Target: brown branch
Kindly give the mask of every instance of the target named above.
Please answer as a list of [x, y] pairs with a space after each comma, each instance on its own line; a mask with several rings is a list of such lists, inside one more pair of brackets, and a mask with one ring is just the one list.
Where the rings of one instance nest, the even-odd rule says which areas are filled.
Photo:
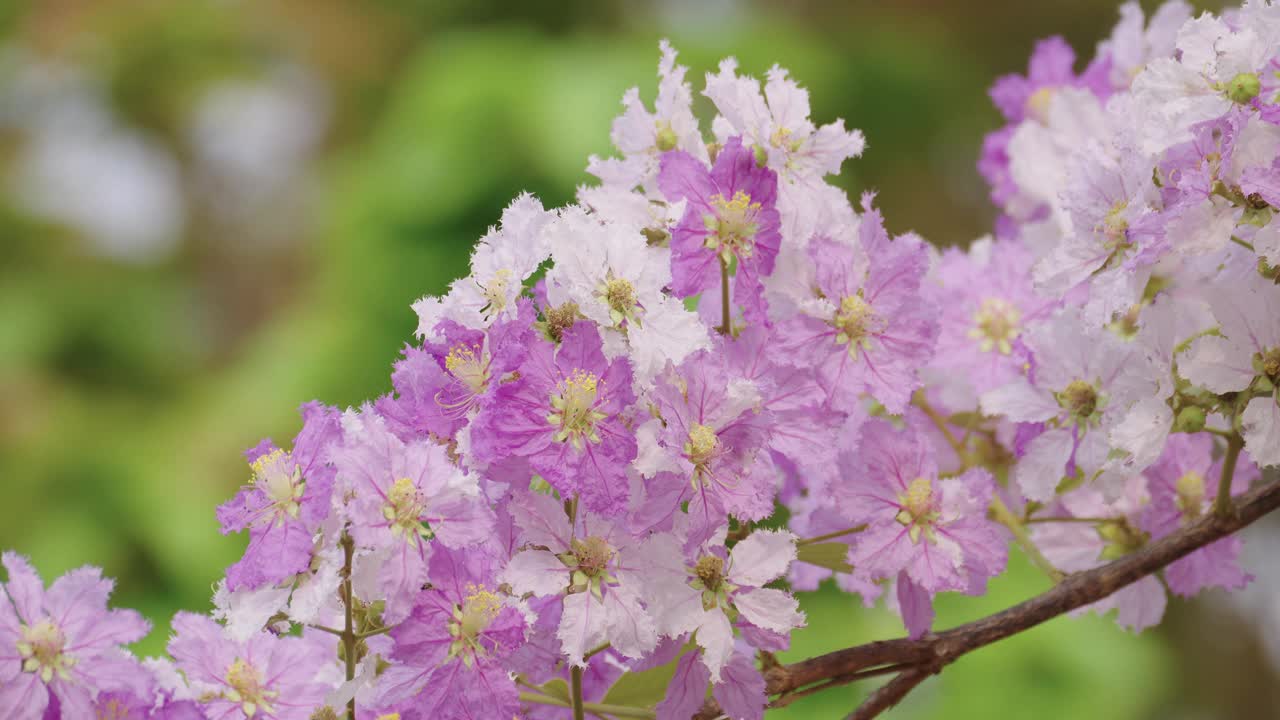
[[917, 667], [901, 673], [869, 695], [864, 702], [849, 715], [845, 720], [867, 720], [894, 706], [907, 694], [937, 670], [925, 667]]
[[[871, 668], [897, 664], [906, 668], [873, 694], [849, 717], [853, 720], [869, 720], [895, 704], [920, 682], [965, 654], [1034, 627], [1049, 620], [1098, 601], [1189, 554], [1247, 526], [1280, 506], [1280, 480], [1259, 486], [1235, 499], [1226, 514], [1208, 513], [1195, 522], [1131, 554], [1091, 570], [1072, 574], [1045, 593], [982, 619], [918, 639], [900, 638], [846, 648], [787, 665], [774, 666], [765, 672], [766, 688], [769, 695], [784, 695], [824, 681], [858, 675]], [[723, 715], [714, 700], [708, 700], [694, 720], [712, 720]]]

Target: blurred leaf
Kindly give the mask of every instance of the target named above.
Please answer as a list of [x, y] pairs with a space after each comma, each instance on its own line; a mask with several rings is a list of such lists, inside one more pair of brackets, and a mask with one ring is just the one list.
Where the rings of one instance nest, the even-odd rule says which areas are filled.
[[610, 688], [602, 701], [602, 703], [635, 707], [653, 707], [665, 697], [669, 685], [681, 657], [692, 649], [691, 644], [686, 644], [677, 657], [670, 662], [644, 671], [624, 673]]
[[830, 542], [801, 545], [797, 548], [797, 560], [826, 568], [837, 572], [848, 573], [853, 569], [847, 559], [849, 548], [847, 544], [840, 542]]

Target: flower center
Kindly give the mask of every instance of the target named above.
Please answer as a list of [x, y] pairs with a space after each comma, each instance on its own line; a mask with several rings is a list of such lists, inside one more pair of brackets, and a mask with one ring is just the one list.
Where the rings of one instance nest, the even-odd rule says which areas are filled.
[[704, 611], [710, 611], [718, 607], [724, 609], [726, 613], [735, 613], [729, 598], [729, 594], [735, 587], [727, 582], [724, 575], [724, 560], [718, 556], [710, 555], [700, 557], [693, 569], [696, 578], [689, 584], [693, 589], [701, 591], [701, 601]]
[[21, 626], [16, 646], [23, 661], [22, 671], [37, 673], [45, 684], [51, 681], [55, 675], [64, 680], [68, 679], [68, 670], [77, 663], [75, 658], [63, 653], [66, 639], [61, 629], [50, 620], [46, 619], [31, 626]]
[[720, 442], [717, 434], [714, 428], [708, 425], [694, 423], [690, 429], [687, 441], [683, 449], [686, 456], [695, 467], [695, 473], [699, 475], [704, 472], [719, 448]]
[[549, 398], [553, 412], [547, 415], [547, 421], [558, 428], [553, 439], [558, 442], [570, 442], [575, 449], [581, 449], [586, 441], [597, 443], [601, 440], [594, 426], [608, 416], [594, 409], [598, 395], [600, 383], [597, 375], [577, 368], [571, 375], [560, 382], [556, 393]]
[[467, 387], [472, 394], [481, 394], [487, 386], [489, 380], [488, 361], [474, 348], [465, 344], [459, 344], [451, 349], [445, 359], [446, 370]]
[[923, 476], [911, 481], [904, 494], [899, 494], [898, 499], [901, 509], [894, 519], [907, 528], [912, 542], [918, 543], [922, 532], [929, 543], [936, 542], [935, 524], [941, 514], [936, 501], [931, 481]]
[[487, 284], [479, 285], [482, 295], [487, 302], [480, 310], [487, 316], [491, 316], [501, 312], [507, 307], [508, 302], [507, 297], [511, 288], [512, 272], [506, 269], [500, 269], [494, 273]]
[[273, 501], [269, 519], [278, 519], [283, 523], [285, 517], [297, 518], [300, 510], [299, 501], [305, 490], [305, 483], [302, 479], [300, 469], [292, 465], [289, 454], [279, 448], [270, 453], [260, 457], [251, 463], [252, 477], [251, 484], [260, 489]]
[[708, 231], [704, 244], [708, 248], [716, 251], [722, 260], [727, 263], [735, 256], [741, 259], [748, 258], [752, 255], [755, 235], [758, 229], [756, 216], [762, 207], [761, 203], [752, 201], [750, 195], [743, 191], [739, 191], [730, 199], [726, 199], [721, 193], [710, 197], [710, 203], [715, 215], [704, 215], [704, 225]]
[[626, 279], [614, 277], [610, 269], [606, 282], [597, 288], [597, 294], [609, 308], [611, 321], [617, 326], [625, 319], [637, 321], [637, 293], [633, 284]]
[[1057, 393], [1057, 399], [1060, 405], [1076, 420], [1083, 423], [1090, 420], [1098, 409], [1100, 399], [1096, 388], [1090, 383], [1084, 380], [1077, 379], [1068, 384], [1061, 392]]
[[474, 663], [476, 657], [485, 655], [487, 651], [479, 641], [478, 636], [484, 631], [503, 608], [502, 599], [497, 595], [475, 584], [467, 584], [468, 594], [460, 606], [455, 606], [448, 627], [453, 640], [449, 652], [450, 657], [461, 656], [465, 664], [469, 667]]
[[557, 344], [561, 341], [564, 331], [573, 326], [577, 321], [583, 317], [577, 304], [572, 301], [568, 301], [559, 306], [547, 309], [544, 313], [545, 320], [540, 325], [542, 330], [546, 337]]
[[1054, 88], [1049, 86], [1045, 86], [1038, 89], [1029, 96], [1026, 102], [1026, 113], [1043, 124], [1047, 124], [1049, 111], [1054, 95]]
[[1205, 493], [1205, 479], [1201, 474], [1195, 471], [1190, 471], [1178, 478], [1175, 485], [1177, 506], [1185, 519], [1193, 519], [1199, 516], [1202, 510]]
[[421, 517], [425, 509], [425, 503], [415, 484], [409, 478], [399, 478], [392, 485], [387, 494], [386, 502], [382, 508], [383, 517], [390, 523], [389, 528], [393, 535], [409, 541], [419, 536], [428, 539], [435, 537], [433, 531], [422, 522]]
[[237, 658], [227, 669], [225, 679], [230, 688], [225, 694], [226, 698], [241, 705], [241, 709], [246, 717], [253, 718], [260, 710], [267, 714], [274, 714], [274, 709], [270, 703], [279, 693], [263, 687], [263, 676], [261, 672], [243, 659]]
[[771, 135], [769, 141], [772, 146], [776, 148], [794, 152], [798, 151], [803, 143], [800, 140], [792, 138], [793, 132], [791, 128], [783, 126], [778, 126]]
[[704, 555], [698, 561], [694, 569], [695, 574], [705, 589], [714, 592], [719, 590], [723, 581], [724, 562], [720, 557], [712, 555]]
[[571, 583], [570, 592], [580, 592], [588, 590], [598, 597], [602, 597], [602, 587], [614, 580], [608, 570], [616, 553], [606, 540], [598, 536], [590, 536], [584, 539], [571, 539], [570, 552], [559, 557], [571, 570]]
[[872, 306], [860, 295], [844, 296], [831, 322], [837, 332], [835, 340], [837, 345], [848, 345], [848, 351], [851, 357], [856, 358], [860, 348], [865, 349], [870, 347], [870, 334], [876, 318]]
[[979, 349], [984, 352], [998, 351], [1001, 355], [1010, 355], [1012, 348], [1012, 341], [1018, 337], [1021, 331], [1020, 326], [1021, 315], [1019, 310], [1010, 302], [1001, 298], [985, 298], [973, 318], [974, 326], [968, 333], [969, 337], [978, 341]]

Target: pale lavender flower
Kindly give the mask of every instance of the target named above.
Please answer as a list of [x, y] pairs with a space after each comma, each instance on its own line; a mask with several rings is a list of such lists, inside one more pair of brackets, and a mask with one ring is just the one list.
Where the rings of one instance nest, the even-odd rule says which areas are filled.
[[1206, 292], [1210, 307], [1219, 324], [1219, 333], [1198, 338], [1178, 368], [1189, 381], [1218, 394], [1250, 390], [1252, 395], [1241, 417], [1246, 448], [1261, 466], [1280, 464], [1280, 327], [1280, 288], [1246, 267], [1224, 272]]
[[996, 486], [988, 471], [974, 468], [955, 478], [940, 479], [932, 449], [920, 431], [924, 420], [915, 414], [907, 416], [907, 426], [900, 431], [884, 420], [872, 419], [863, 424], [858, 454], [842, 453], [840, 459], [842, 480], [832, 487], [832, 496], [847, 520], [867, 527], [854, 536], [849, 558], [856, 574], [869, 579], [898, 578], [900, 601], [909, 632], [916, 638], [925, 632], [932, 613], [924, 609], [932, 595], [942, 591], [959, 591], [976, 595], [984, 593], [986, 580], [1003, 571], [1007, 557], [1007, 537], [1000, 527], [985, 516]]
[[863, 392], [870, 394], [894, 414], [904, 411], [913, 392], [922, 385], [917, 372], [932, 356], [938, 329], [934, 309], [918, 292], [928, 264], [926, 245], [916, 236], [901, 236], [891, 241], [878, 211], [872, 208], [870, 195], [864, 196], [858, 247], [830, 240], [814, 240], [809, 247], [810, 259], [816, 269], [816, 284], [811, 299], [796, 316], [779, 327], [780, 357], [793, 364], [817, 364], [818, 379], [834, 407], [847, 412], [856, 409]]
[[721, 682], [721, 671], [733, 656], [735, 624], [785, 638], [796, 628], [805, 625], [805, 618], [794, 597], [785, 591], [763, 586], [784, 575], [796, 556], [795, 536], [786, 531], [756, 530], [729, 550], [724, 547], [724, 526], [713, 538], [686, 553], [685, 544], [675, 535], [656, 536], [647, 546], [653, 551], [654, 572], [649, 573], [652, 583], [646, 595], [659, 632], [671, 638], [692, 633], [713, 682]]
[[336, 639], [321, 633], [309, 633], [301, 637], [279, 637], [263, 630], [244, 642], [237, 642], [228, 637], [217, 623], [205, 616], [180, 611], [172, 620], [174, 634], [168, 645], [168, 651], [186, 678], [208, 718], [219, 720], [235, 720], [268, 717], [278, 720], [308, 720], [314, 711], [323, 706], [326, 694], [333, 688], [323, 680], [325, 667], [336, 662]]
[[388, 428], [384, 420], [367, 407], [360, 414], [350, 410], [343, 419], [344, 440], [333, 456], [341, 478], [354, 497], [348, 504], [351, 533], [358, 547], [388, 552], [380, 572], [379, 587], [386, 602], [386, 619], [393, 622], [407, 615], [425, 573], [434, 541], [455, 548], [477, 545], [490, 538], [494, 524], [493, 512], [480, 494], [475, 476], [466, 476], [450, 461], [445, 447], [430, 441], [401, 442]]
[[650, 552], [621, 525], [578, 508], [576, 523], [571, 525], [561, 502], [547, 495], [524, 493], [513, 498], [512, 513], [521, 530], [521, 539], [526, 547], [515, 555], [499, 576], [499, 581], [510, 585], [516, 593], [562, 598], [562, 612], [556, 633], [563, 654], [572, 665], [584, 666], [584, 654], [606, 643], [623, 656], [637, 660], [656, 648], [658, 632], [640, 597], [647, 580], [643, 572]]
[[[1141, 528], [1155, 540], [1165, 536], [1211, 512], [1221, 471], [1221, 462], [1212, 459], [1213, 438], [1205, 434], [1179, 434], [1171, 437], [1161, 458], [1145, 472], [1151, 501], [1138, 518]], [[1253, 577], [1241, 570], [1238, 561], [1242, 546], [1241, 537], [1232, 535], [1208, 545], [1170, 564], [1163, 573], [1170, 590], [1180, 595], [1191, 596], [1206, 588], [1221, 587], [1231, 590], [1242, 589]], [[1259, 472], [1246, 454], [1237, 465], [1232, 484], [1232, 494], [1243, 493]]]
[[964, 385], [970, 392], [980, 394], [1007, 384], [1021, 375], [1025, 359], [1020, 347], [1022, 336], [1031, 325], [1047, 317], [1057, 303], [1055, 299], [1037, 294], [1031, 283], [1030, 272], [1033, 261], [1030, 251], [1018, 241], [983, 238], [973, 243], [965, 252], [951, 247], [944, 252], [936, 268], [937, 288], [931, 292], [939, 312], [939, 332], [937, 348], [930, 365], [942, 383]]
[[[1023, 493], [1031, 500], [1048, 501], [1063, 478], [1075, 474], [1087, 480], [1117, 465], [1111, 456], [1113, 428], [1121, 427], [1134, 403], [1155, 394], [1157, 383], [1138, 350], [1105, 330], [1086, 329], [1077, 310], [1063, 311], [1031, 330], [1025, 340], [1034, 357], [1033, 378], [1020, 378], [1003, 387], [984, 394], [980, 400], [984, 414], [1001, 415], [1017, 423], [1037, 423], [1041, 432], [1025, 446], [1013, 474]], [[1159, 455], [1165, 435], [1142, 434], [1150, 441], [1132, 450], [1143, 461], [1131, 463], [1125, 467], [1139, 472]], [[1162, 421], [1172, 424], [1171, 412]]]
[[5, 552], [2, 559], [8, 578], [0, 587], [0, 715], [7, 720], [37, 720], [46, 716], [47, 708], [58, 707], [65, 718], [93, 718], [93, 702], [102, 692], [119, 691], [149, 698], [152, 684], [135, 658], [121, 647], [142, 639], [151, 627], [136, 611], [106, 608], [114, 583], [101, 575], [101, 569], [88, 566], [73, 570], [55, 580], [48, 589], [25, 558], [13, 552]]

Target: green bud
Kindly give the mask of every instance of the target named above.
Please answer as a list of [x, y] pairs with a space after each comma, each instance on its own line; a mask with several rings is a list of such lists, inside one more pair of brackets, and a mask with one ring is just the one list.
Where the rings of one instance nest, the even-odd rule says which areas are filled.
[[655, 144], [657, 149], [661, 152], [666, 152], [675, 149], [678, 143], [678, 137], [670, 126], [664, 124], [657, 132]]
[[1179, 413], [1174, 424], [1174, 432], [1192, 433], [1201, 431], [1204, 428], [1206, 420], [1206, 414], [1202, 408], [1195, 406], [1189, 406], [1183, 408]]
[[1234, 102], [1242, 105], [1247, 104], [1260, 94], [1260, 79], [1256, 73], [1239, 73], [1224, 86], [1227, 97]]
[[757, 166], [763, 167], [767, 164], [768, 156], [766, 149], [760, 145], [753, 145], [753, 152]]
[[1258, 376], [1253, 383], [1253, 389], [1257, 392], [1265, 394], [1269, 394], [1273, 392], [1275, 388], [1274, 382], [1269, 378], [1265, 376]]

